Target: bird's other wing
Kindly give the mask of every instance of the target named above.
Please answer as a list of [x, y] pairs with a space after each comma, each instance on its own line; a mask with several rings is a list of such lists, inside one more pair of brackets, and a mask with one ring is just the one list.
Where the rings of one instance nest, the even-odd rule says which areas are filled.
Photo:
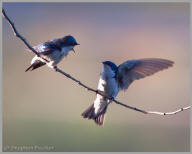
[[118, 70], [116, 76], [117, 81], [120, 89], [122, 90], [126, 90], [133, 81], [136, 80], [149, 76], [157, 72], [172, 66], [174, 63], [174, 62], [169, 60], [156, 58], [145, 58], [147, 59], [129, 60], [123, 63], [118, 66]]

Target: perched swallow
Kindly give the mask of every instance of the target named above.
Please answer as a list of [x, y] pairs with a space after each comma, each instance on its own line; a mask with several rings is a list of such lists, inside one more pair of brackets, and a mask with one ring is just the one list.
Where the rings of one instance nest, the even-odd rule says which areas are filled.
[[[109, 61], [107, 61], [103, 62], [103, 67], [102, 71], [100, 75], [100, 79], [98, 85], [98, 91], [99, 91], [109, 98], [111, 98], [115, 99], [119, 91], [128, 89], [128, 88], [133, 81], [136, 80], [149, 76], [157, 72], [167, 68], [173, 66], [173, 62], [169, 60], [154, 58], [145, 58], [147, 59], [129, 60], [123, 63], [117, 67], [113, 62]], [[112, 101], [106, 98], [98, 94], [97, 93], [94, 103], [86, 110], [82, 113], [83, 118], [93, 119], [97, 125], [103, 125], [104, 123], [104, 119], [106, 111], [108, 106], [111, 102]]]
[[[48, 67], [54, 68], [64, 57], [68, 55], [69, 51], [74, 51], [75, 53], [74, 46], [79, 45], [76, 41], [74, 37], [70, 35], [69, 35], [62, 38], [54, 39], [41, 44], [33, 47], [40, 55], [41, 57], [36, 56], [32, 59], [31, 64], [26, 70], [25, 72], [26, 72], [31, 69], [31, 71], [40, 67], [46, 64], [48, 65]], [[45, 59], [49, 61], [50, 62], [47, 62], [44, 59]], [[41, 58], [45, 58], [43, 59]]]

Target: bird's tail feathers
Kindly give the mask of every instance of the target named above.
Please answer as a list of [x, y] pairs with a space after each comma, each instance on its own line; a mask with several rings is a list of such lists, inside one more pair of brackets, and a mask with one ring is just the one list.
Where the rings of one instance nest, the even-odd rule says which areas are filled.
[[83, 118], [92, 119], [94, 120], [96, 124], [102, 126], [100, 125], [104, 125], [104, 123], [106, 112], [108, 105], [108, 104], [109, 103], [105, 102], [100, 103], [102, 104], [98, 110], [96, 114], [95, 111], [96, 110], [94, 106], [94, 104], [93, 104], [86, 109], [82, 114]]
[[46, 64], [46, 63], [43, 62], [39, 60], [36, 60], [35, 62], [28, 67], [25, 71], [26, 72], [31, 69], [31, 71], [40, 67]]

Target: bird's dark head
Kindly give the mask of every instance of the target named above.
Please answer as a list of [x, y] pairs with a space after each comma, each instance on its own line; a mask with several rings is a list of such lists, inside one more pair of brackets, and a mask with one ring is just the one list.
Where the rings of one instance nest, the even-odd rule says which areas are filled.
[[103, 62], [102, 62], [104, 66], [109, 66], [115, 73], [117, 71], [118, 67], [116, 66], [117, 65], [110, 61], [105, 61]]
[[63, 45], [68, 46], [72, 46], [81, 45], [79, 44], [78, 44], [76, 40], [73, 36], [69, 35], [62, 38], [63, 42], [62, 40]]
[[62, 38], [62, 45], [66, 47], [68, 46], [72, 48], [73, 52], [74, 50], [74, 48], [73, 50], [74, 46], [79, 45], [81, 44], [77, 43], [76, 39], [72, 36], [70, 35], [68, 35]]

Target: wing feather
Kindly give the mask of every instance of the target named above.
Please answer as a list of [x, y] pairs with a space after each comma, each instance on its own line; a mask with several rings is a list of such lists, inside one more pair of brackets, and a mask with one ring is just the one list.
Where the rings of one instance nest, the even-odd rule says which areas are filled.
[[173, 66], [174, 62], [169, 60], [157, 58], [148, 58], [144, 59], [134, 60], [129, 60], [125, 62], [118, 66], [118, 69], [116, 77], [118, 84], [120, 89], [123, 90], [127, 89], [131, 83], [135, 80], [137, 80], [151, 75], [157, 72], [168, 68], [172, 66]]
[[47, 55], [51, 54], [54, 50], [61, 50], [60, 44], [61, 40], [59, 39], [52, 39], [54, 40], [50, 40], [46, 42], [33, 47], [37, 52], [43, 55]]

